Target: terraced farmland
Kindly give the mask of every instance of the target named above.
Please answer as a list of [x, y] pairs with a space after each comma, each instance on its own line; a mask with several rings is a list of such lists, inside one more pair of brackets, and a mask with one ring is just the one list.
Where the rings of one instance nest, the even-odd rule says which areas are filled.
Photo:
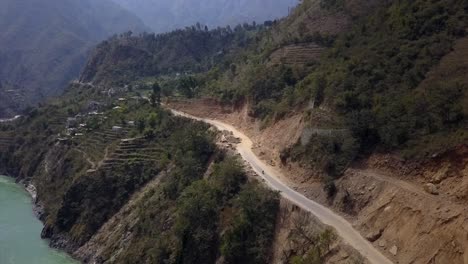
[[143, 138], [137, 138], [135, 139], [127, 139], [121, 140], [119, 144], [113, 153], [103, 161], [102, 166], [98, 169], [111, 169], [114, 167], [123, 165], [129, 162], [140, 162], [147, 163], [158, 161], [161, 153], [162, 153], [162, 149], [157, 147], [149, 141]]
[[324, 49], [318, 45], [311, 43], [306, 44], [302, 44], [292, 45], [286, 46], [273, 52], [270, 56], [270, 63], [274, 65], [280, 64], [293, 65], [299, 64], [306, 65], [315, 61], [319, 59], [321, 54]]
[[79, 144], [78, 149], [82, 152], [86, 153], [93, 163], [97, 164], [106, 158], [106, 154], [113, 150], [117, 146], [118, 142], [122, 139], [127, 135], [128, 131], [124, 130], [120, 132], [116, 132], [109, 129], [107, 130], [93, 132], [86, 134]]

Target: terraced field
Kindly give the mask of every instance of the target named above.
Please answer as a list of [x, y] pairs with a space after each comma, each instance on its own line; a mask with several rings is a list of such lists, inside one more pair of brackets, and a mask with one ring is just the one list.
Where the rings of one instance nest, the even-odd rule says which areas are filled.
[[77, 149], [86, 154], [91, 161], [97, 165], [104, 159], [106, 158], [107, 153], [111, 152], [118, 144], [119, 140], [123, 139], [127, 135], [128, 131], [124, 130], [120, 132], [116, 132], [109, 129], [107, 130], [97, 131], [86, 134], [79, 144]]
[[311, 43], [306, 44], [302, 44], [292, 45], [286, 46], [273, 52], [270, 56], [270, 63], [274, 65], [281, 64], [291, 65], [295, 65], [299, 64], [304, 65], [318, 60], [324, 49], [318, 45]]
[[143, 138], [137, 138], [133, 139], [127, 139], [121, 140], [115, 151], [104, 160], [101, 167], [98, 169], [111, 169], [114, 167], [123, 165], [129, 162], [138, 162], [149, 163], [153, 162], [158, 161], [161, 154], [163, 150], [159, 148], [147, 140]]

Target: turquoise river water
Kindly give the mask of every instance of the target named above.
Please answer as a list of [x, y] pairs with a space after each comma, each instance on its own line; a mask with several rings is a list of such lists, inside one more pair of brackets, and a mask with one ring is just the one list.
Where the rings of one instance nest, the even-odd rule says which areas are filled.
[[28, 193], [11, 179], [0, 175], [0, 264], [75, 264], [77, 263], [66, 254], [53, 249], [48, 246], [47, 241], [41, 239], [40, 235], [42, 227], [42, 223], [34, 216], [32, 209], [32, 202]]

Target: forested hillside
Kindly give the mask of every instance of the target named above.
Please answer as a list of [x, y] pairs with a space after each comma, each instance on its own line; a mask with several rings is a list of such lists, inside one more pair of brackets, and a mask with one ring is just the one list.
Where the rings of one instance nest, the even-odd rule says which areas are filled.
[[158, 35], [152, 34], [143, 34], [137, 35], [125, 34], [111, 38], [99, 44], [92, 54], [80, 77], [81, 82], [93, 82], [97, 84], [112, 84], [123, 85], [143, 77], [166, 75], [183, 75], [207, 71], [216, 65], [228, 63], [229, 58], [234, 56], [240, 51], [253, 43], [258, 32], [262, 31], [266, 27], [247, 24], [233, 28], [222, 28], [210, 30], [198, 24], [186, 29]]
[[59, 94], [70, 80], [77, 77], [81, 68], [92, 45], [114, 34], [131, 30], [139, 32], [145, 30], [145, 26], [137, 17], [110, 1], [57, 1], [53, 0], [39, 1], [26, 1], [4, 0], [0, 4], [0, 62], [0, 117], [11, 114], [13, 110], [19, 110], [26, 104], [36, 103], [46, 97]]
[[299, 0], [243, 0], [239, 1], [221, 0], [202, 0], [198, 1], [184, 0], [112, 0], [136, 14], [156, 33], [161, 33], [190, 26], [198, 22], [211, 28], [221, 26], [233, 25], [246, 22], [250, 23], [254, 21], [258, 23], [262, 23], [267, 20], [274, 20], [288, 15], [288, 11], [298, 4]]
[[[351, 132], [352, 137], [345, 139], [313, 139], [330, 141], [343, 147], [342, 153], [327, 153], [331, 158], [341, 160], [332, 171], [340, 172], [350, 159], [375, 149], [386, 150], [404, 149], [407, 155], [422, 155], [456, 145], [467, 139], [462, 130], [466, 127], [467, 105], [466, 76], [459, 70], [448, 79], [437, 79], [422, 85], [429, 72], [437, 66], [443, 57], [454, 49], [456, 41], [465, 37], [467, 24], [467, 3], [459, 0], [443, 1], [316, 1], [308, 0], [301, 4], [290, 17], [257, 31], [249, 44], [231, 53], [224, 54], [219, 61], [207, 69], [206, 62], [194, 61], [190, 65], [191, 92], [185, 96], [214, 97], [225, 103], [249, 103], [251, 116], [269, 122], [283, 118], [292, 111], [299, 110], [314, 112], [324, 109], [333, 121], [328, 124], [322, 123], [323, 128], [345, 129]], [[160, 71], [155, 69], [169, 69], [165, 60], [157, 59], [157, 52], [148, 50], [147, 59], [138, 59], [132, 67], [136, 70], [127, 81], [133, 81], [139, 77], [157, 77], [172, 71]], [[159, 50], [174, 47], [171, 36], [189, 34], [192, 40], [217, 32], [208, 32], [194, 28], [157, 37]], [[285, 150], [284, 158], [309, 157], [328, 150], [311, 148], [317, 144], [311, 143], [309, 147], [301, 147]], [[123, 46], [127, 49], [133, 48], [132, 43], [148, 43], [155, 42], [146, 36], [127, 41], [120, 39], [110, 40], [103, 45]], [[187, 42], [184, 48], [183, 57], [178, 57], [176, 61], [196, 55], [201, 42]], [[187, 82], [185, 76], [167, 84], [177, 94]], [[90, 62], [110, 54], [103, 48]], [[110, 55], [119, 63], [128, 59]], [[296, 60], [305, 56], [309, 56], [307, 61]], [[141, 67], [153, 69], [140, 71]], [[93, 76], [86, 68], [87, 76]], [[105, 63], [95, 68], [104, 67]], [[431, 144], [424, 143], [430, 139]]]

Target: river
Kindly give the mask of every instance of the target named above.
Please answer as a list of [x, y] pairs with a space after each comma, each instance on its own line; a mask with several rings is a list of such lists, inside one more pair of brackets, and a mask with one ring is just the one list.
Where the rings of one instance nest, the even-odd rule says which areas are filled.
[[41, 239], [40, 235], [42, 227], [42, 223], [34, 216], [32, 209], [32, 202], [28, 193], [11, 179], [4, 176], [0, 176], [0, 264], [78, 264], [66, 254], [53, 249], [48, 246], [47, 241]]

